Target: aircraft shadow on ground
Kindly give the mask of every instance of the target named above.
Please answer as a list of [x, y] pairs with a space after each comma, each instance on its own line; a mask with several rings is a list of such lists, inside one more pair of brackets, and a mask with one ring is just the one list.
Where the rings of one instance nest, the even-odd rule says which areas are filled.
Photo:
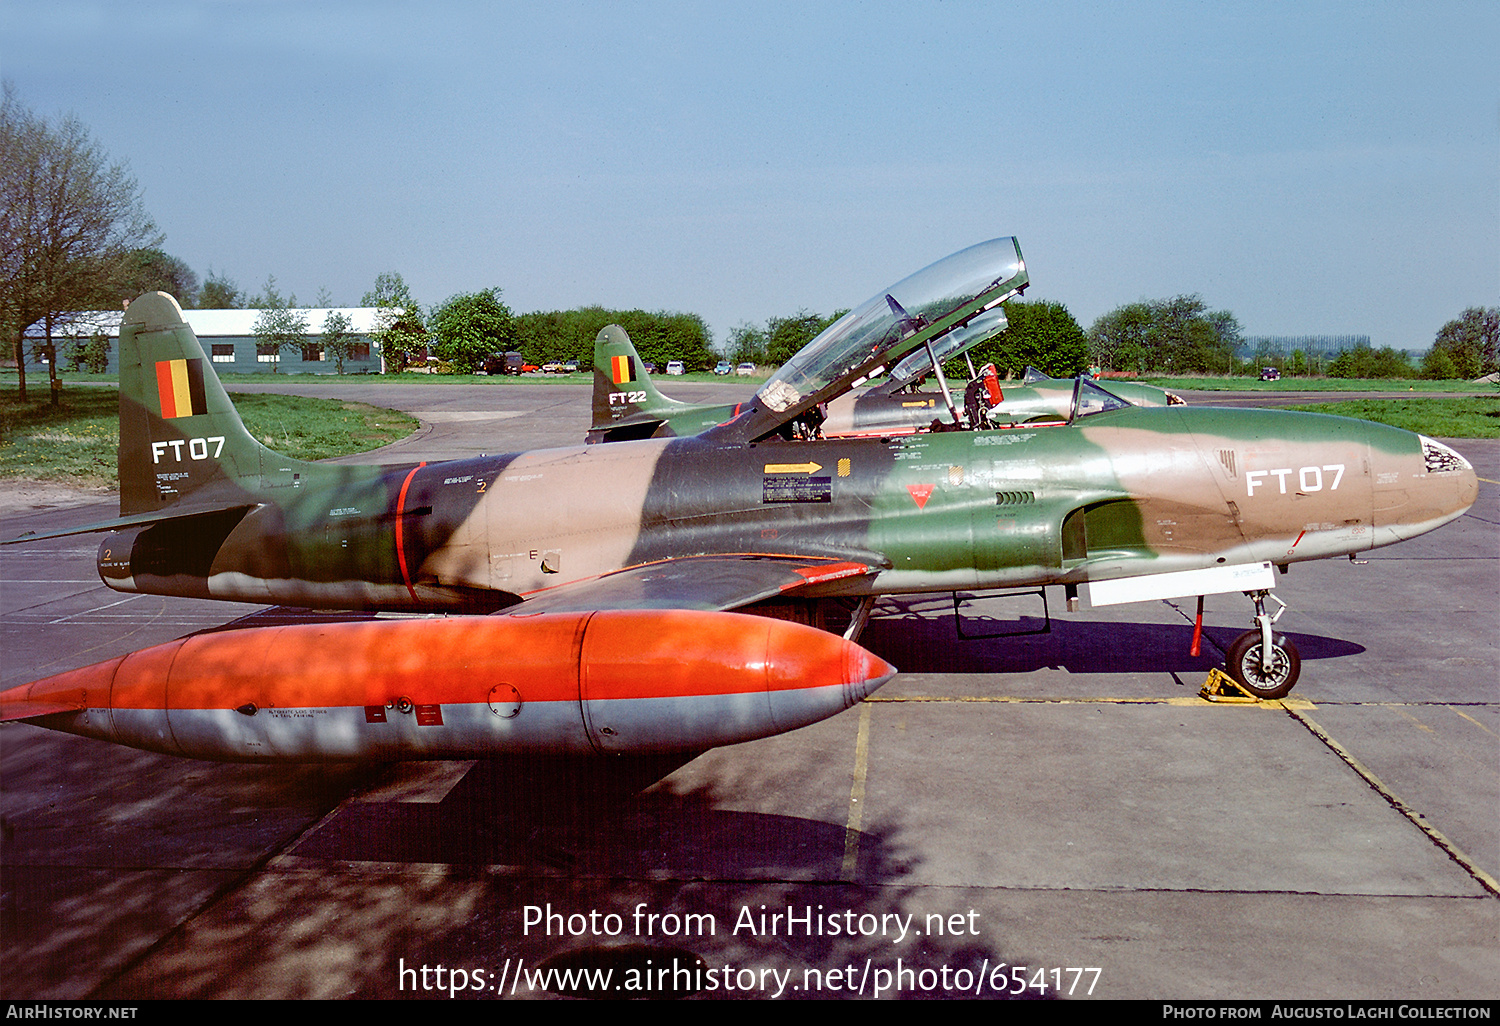
[[[651, 758], [513, 757], [479, 761], [441, 802], [349, 803], [293, 850], [300, 857], [339, 859], [357, 858], [389, 862], [504, 865], [568, 872], [619, 874], [663, 871], [691, 876], [736, 877], [773, 867], [797, 875], [811, 871], [836, 872], [844, 850], [844, 829], [840, 825], [792, 817], [721, 809], [712, 788], [677, 789], [668, 782], [651, 786], [697, 756], [689, 754]], [[899, 877], [903, 872], [873, 852], [861, 875], [883, 879]]]
[[[265, 978], [274, 997], [316, 996], [327, 978], [301, 968], [336, 963], [358, 965], [342, 995], [367, 998], [409, 996], [419, 982], [398, 990], [396, 966], [511, 966], [611, 969], [617, 981], [675, 967], [699, 971], [676, 973], [634, 996], [770, 996], [762, 973], [771, 965], [817, 987], [780, 996], [851, 996], [852, 982], [823, 975], [846, 967], [913, 968], [898, 997], [1000, 996], [990, 979], [1007, 957], [996, 949], [995, 923], [973, 923], [961, 896], [933, 894], [906, 881], [914, 867], [896, 848], [892, 827], [869, 828], [859, 834], [857, 883], [843, 881], [847, 834], [841, 823], [725, 809], [726, 795], [747, 789], [752, 777], [765, 786], [764, 767], [721, 760], [711, 783], [682, 788], [667, 780], [639, 790], [693, 756], [633, 760], [502, 759], [478, 763], [441, 802], [348, 802], [289, 850], [294, 861], [270, 873], [262, 886], [227, 896], [208, 924], [175, 936], [154, 956], [101, 990], [100, 997], [210, 997], [244, 984], [246, 971]], [[763, 915], [815, 916], [820, 928], [762, 932]], [[735, 989], [703, 985], [702, 971], [732, 969]], [[583, 926], [590, 913], [617, 916], [615, 933]], [[580, 996], [629, 997], [631, 993], [548, 989]], [[635, 911], [658, 914], [657, 926], [642, 931]], [[904, 916], [914, 931], [898, 942], [896, 916]]]
[[[1192, 623], [1172, 624], [1074, 619], [1088, 614], [1053, 616], [1050, 633], [964, 640], [955, 629], [950, 598], [885, 599], [859, 639], [866, 648], [908, 673], [1025, 673], [1056, 667], [1072, 673], [1165, 673], [1206, 674], [1211, 667], [1222, 667], [1226, 649], [1248, 626], [1205, 626], [1200, 656], [1191, 656]], [[1046, 621], [1039, 615], [1002, 620], [985, 614], [982, 604], [966, 605], [961, 615], [965, 635], [1042, 630]], [[1341, 658], [1361, 654], [1365, 647], [1349, 641], [1317, 635], [1278, 631], [1293, 640], [1303, 661]]]
[[185, 919], [262, 852], [280, 850], [354, 789], [371, 786], [379, 771], [367, 766], [266, 766], [208, 763], [152, 753], [12, 724], [4, 743], [7, 784], [25, 780], [26, 788], [0, 819], [0, 955], [6, 967], [0, 978], [5, 997], [85, 998], [97, 981], [117, 971], [162, 932]]
[[[964, 638], [956, 630], [950, 596], [884, 597], [859, 642], [906, 672], [958, 672], [1025, 673], [1047, 668], [1061, 668], [1073, 673], [1202, 673], [1222, 663], [1229, 644], [1250, 625], [1205, 625], [1201, 655], [1190, 655], [1192, 624], [1090, 620], [1087, 613], [1053, 616], [1050, 633], [1023, 633], [1042, 630], [1046, 622], [1042, 616], [993, 616], [983, 598], [964, 604], [960, 616]], [[310, 623], [363, 621], [376, 618], [376, 614], [278, 606], [262, 609], [200, 633]], [[1354, 642], [1312, 634], [1277, 631], [1292, 639], [1304, 661], [1342, 658], [1362, 654], [1366, 648]], [[1012, 636], [982, 637], [999, 632]]]
[[[1087, 613], [1053, 616], [1049, 633], [1025, 633], [1041, 631], [1047, 622], [1039, 615], [994, 615], [984, 597], [964, 604], [960, 616], [964, 637], [958, 636], [949, 595], [885, 597], [860, 638], [861, 644], [905, 672], [1027, 673], [1047, 668], [1061, 668], [1073, 673], [1206, 673], [1210, 667], [1221, 666], [1228, 647], [1250, 624], [1205, 625], [1200, 657], [1190, 655], [1192, 625], [1090, 620]], [[198, 633], [321, 622], [332, 623], [374, 619], [377, 614], [323, 611], [276, 605]], [[1304, 661], [1341, 658], [1361, 654], [1366, 649], [1354, 642], [1312, 634], [1277, 631], [1292, 639]]]

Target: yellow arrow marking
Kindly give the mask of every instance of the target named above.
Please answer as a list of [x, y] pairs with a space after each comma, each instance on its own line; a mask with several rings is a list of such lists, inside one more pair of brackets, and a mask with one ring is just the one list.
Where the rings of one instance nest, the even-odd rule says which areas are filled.
[[811, 461], [801, 464], [766, 464], [763, 472], [767, 474], [802, 473], [811, 474], [821, 469], [821, 465]]

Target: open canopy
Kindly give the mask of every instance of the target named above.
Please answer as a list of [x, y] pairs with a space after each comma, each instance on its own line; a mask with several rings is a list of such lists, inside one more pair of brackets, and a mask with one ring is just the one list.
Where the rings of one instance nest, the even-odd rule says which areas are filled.
[[[1003, 308], [995, 307], [976, 316], [965, 326], [953, 330], [933, 341], [932, 350], [939, 366], [960, 356], [980, 343], [1005, 330], [1009, 325]], [[932, 372], [934, 365], [925, 345], [902, 359], [890, 372], [888, 385], [883, 386], [889, 391], [895, 391]]]
[[[949, 256], [890, 286], [831, 325], [786, 363], [758, 392], [754, 405], [736, 421], [737, 432], [754, 439], [769, 434], [817, 404], [826, 403], [856, 385], [897, 365], [904, 358], [919, 351], [929, 367], [934, 354], [940, 360], [998, 330], [994, 318], [978, 321], [978, 316], [1022, 292], [1029, 282], [1019, 245], [1015, 237], [1003, 237], [979, 244]], [[958, 339], [946, 338], [957, 331]], [[974, 331], [965, 332], [974, 321]]]

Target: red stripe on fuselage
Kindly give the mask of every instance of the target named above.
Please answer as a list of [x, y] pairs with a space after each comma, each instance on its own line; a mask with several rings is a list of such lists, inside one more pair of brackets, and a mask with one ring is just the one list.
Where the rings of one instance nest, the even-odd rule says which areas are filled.
[[424, 461], [410, 471], [403, 482], [398, 497], [395, 525], [395, 542], [398, 558], [398, 564], [406, 587], [413, 601], [418, 601], [409, 573], [404, 547], [404, 529], [403, 525], [405, 502], [409, 486], [417, 471], [426, 465]]

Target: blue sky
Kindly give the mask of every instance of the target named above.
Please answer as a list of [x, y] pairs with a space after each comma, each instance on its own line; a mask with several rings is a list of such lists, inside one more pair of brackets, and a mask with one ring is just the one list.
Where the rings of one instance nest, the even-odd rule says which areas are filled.
[[325, 287], [336, 304], [355, 304], [381, 271], [398, 270], [429, 307], [454, 293], [498, 286], [516, 312], [593, 304], [700, 312], [721, 342], [737, 323], [854, 305], [927, 263], [987, 237], [1019, 236], [1037, 297], [1065, 303], [1084, 327], [1118, 304], [1191, 292], [1236, 315], [1247, 334], [1370, 334], [1374, 344], [1419, 349], [1466, 306], [1500, 304], [1500, 3], [1475, 3], [482, 3], [103, 3], [0, 0], [0, 73], [38, 113], [76, 113], [113, 157], [128, 161], [170, 251], [203, 275], [212, 266], [254, 292], [269, 273], [306, 303]]

